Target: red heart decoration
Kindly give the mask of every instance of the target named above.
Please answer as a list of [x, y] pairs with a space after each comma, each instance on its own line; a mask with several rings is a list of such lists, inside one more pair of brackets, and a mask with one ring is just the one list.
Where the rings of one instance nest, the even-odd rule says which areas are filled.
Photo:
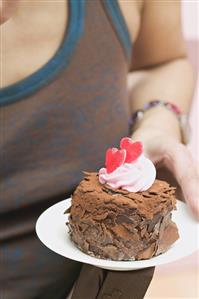
[[139, 158], [143, 151], [143, 146], [142, 142], [133, 142], [131, 138], [125, 137], [121, 139], [120, 144], [120, 148], [126, 150], [126, 156], [125, 163], [131, 163]]
[[116, 148], [109, 148], [106, 152], [106, 159], [105, 164], [107, 172], [107, 173], [111, 173], [112, 172], [124, 163], [126, 156], [126, 150], [124, 149], [119, 150]]

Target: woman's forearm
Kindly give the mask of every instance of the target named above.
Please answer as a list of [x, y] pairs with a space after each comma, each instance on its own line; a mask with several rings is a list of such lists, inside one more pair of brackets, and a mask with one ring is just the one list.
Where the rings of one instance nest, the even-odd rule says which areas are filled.
[[[130, 91], [130, 106], [132, 112], [142, 108], [144, 104], [152, 100], [157, 99], [167, 102], [171, 102], [177, 105], [183, 113], [188, 113], [193, 95], [194, 83], [194, 78], [192, 69], [187, 59], [185, 58], [172, 61], [166, 64], [150, 69], [130, 75], [128, 83]], [[137, 129], [154, 129], [158, 131], [162, 131], [170, 135], [180, 139], [180, 130], [178, 120], [174, 114], [163, 107], [156, 107], [145, 112], [144, 116]]]

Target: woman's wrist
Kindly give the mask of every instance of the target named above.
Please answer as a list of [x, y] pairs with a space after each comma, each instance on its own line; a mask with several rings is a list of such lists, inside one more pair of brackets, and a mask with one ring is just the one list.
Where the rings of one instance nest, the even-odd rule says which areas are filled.
[[166, 135], [166, 136], [176, 140], [177, 141], [181, 142], [181, 130], [179, 121], [175, 114], [161, 106], [157, 106], [145, 112], [141, 120], [137, 121], [133, 127], [133, 131], [132, 134], [135, 139], [136, 139], [136, 135], [140, 135], [140, 137], [146, 138], [146, 134], [147, 135], [151, 134], [155, 136]]

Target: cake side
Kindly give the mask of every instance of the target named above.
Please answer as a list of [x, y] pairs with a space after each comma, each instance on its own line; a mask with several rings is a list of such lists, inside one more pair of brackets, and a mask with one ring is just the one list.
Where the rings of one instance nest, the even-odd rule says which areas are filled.
[[171, 220], [171, 211], [175, 208], [176, 200], [174, 194], [175, 188], [169, 186], [169, 184], [163, 181], [157, 180], [154, 183], [147, 191], [135, 193], [120, 189], [113, 189], [109, 186], [100, 184], [97, 173], [86, 173], [83, 181], [79, 184], [72, 197], [72, 203], [69, 220], [69, 227], [71, 238], [76, 245], [83, 251], [97, 257], [106, 259], [119, 260], [133, 260], [146, 259], [166, 251], [170, 245], [178, 239], [178, 235], [177, 228]]

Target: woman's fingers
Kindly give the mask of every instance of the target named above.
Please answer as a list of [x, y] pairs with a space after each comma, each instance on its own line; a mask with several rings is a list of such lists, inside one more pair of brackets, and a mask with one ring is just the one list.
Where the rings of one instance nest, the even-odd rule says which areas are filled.
[[185, 199], [192, 211], [197, 220], [199, 220], [199, 178], [197, 168], [189, 151], [184, 145], [180, 144], [175, 144], [168, 149], [167, 150], [164, 159], [165, 165], [173, 172], [178, 182], [182, 189]]
[[144, 144], [145, 154], [148, 157], [152, 160], [154, 164], [162, 163], [173, 173], [182, 189], [185, 199], [192, 211], [197, 220], [199, 221], [199, 176], [198, 176], [196, 163], [194, 163], [193, 159], [189, 151], [186, 146], [176, 141], [175, 139], [161, 135], [158, 135], [158, 131], [144, 131], [140, 129], [135, 132], [133, 136], [134, 140], [142, 140]]

